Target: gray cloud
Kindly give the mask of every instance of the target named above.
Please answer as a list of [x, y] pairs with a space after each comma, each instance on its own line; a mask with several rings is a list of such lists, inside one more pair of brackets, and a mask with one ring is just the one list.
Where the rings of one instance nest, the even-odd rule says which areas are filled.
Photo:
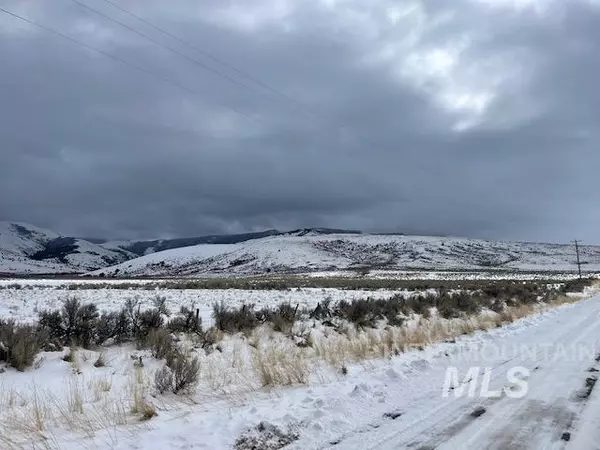
[[564, 241], [576, 237], [599, 243], [595, 169], [600, 163], [598, 122], [600, 115], [599, 67], [600, 5], [590, 0], [470, 0], [397, 3], [383, 0], [373, 5], [353, 0], [303, 2], [296, 0], [226, 2], [146, 2], [135, 0], [118, 3], [254, 77], [261, 85], [138, 22], [100, 0], [80, 0], [250, 87], [246, 89], [91, 13], [70, 1], [12, 0], [5, 7], [152, 72], [155, 78], [0, 13], [0, 219], [26, 221], [68, 234], [128, 238], [195, 235], [276, 227], [324, 226], [461, 235], [490, 238]]

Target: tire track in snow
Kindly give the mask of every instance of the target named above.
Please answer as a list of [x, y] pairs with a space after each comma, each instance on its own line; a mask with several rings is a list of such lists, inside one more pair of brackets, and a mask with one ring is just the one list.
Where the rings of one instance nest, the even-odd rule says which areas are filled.
[[[452, 430], [454, 435], [460, 435], [475, 422], [479, 426], [483, 420], [489, 420], [487, 412], [481, 419], [468, 417], [476, 407], [484, 407], [488, 411], [497, 403], [507, 404], [506, 408], [519, 408], [519, 402], [512, 403], [495, 399], [483, 401], [472, 398], [459, 398], [448, 401], [429, 409], [423, 416], [407, 422], [411, 415], [409, 410], [403, 417], [402, 422], [363, 433], [355, 433], [345, 437], [335, 445], [326, 446], [323, 448], [340, 449], [365, 449], [435, 448], [452, 437], [444, 431]], [[576, 343], [583, 341], [595, 330], [600, 327], [598, 316], [600, 312], [600, 303], [595, 299], [590, 299], [558, 311], [533, 327], [543, 335], [548, 335], [547, 341], [538, 341], [543, 343], [550, 341], [557, 344]], [[492, 382], [499, 380], [506, 375], [516, 360], [517, 356], [497, 362], [492, 368]], [[528, 367], [534, 375], [533, 379], [542, 380], [548, 369], [537, 365], [544, 348], [539, 348]], [[483, 426], [473, 432], [478, 436], [485, 436], [489, 428]], [[572, 308], [581, 313], [574, 316], [578, 319], [564, 322], [565, 318], [570, 319]], [[467, 447], [454, 445], [446, 448], [484, 448], [482, 447]], [[570, 415], [566, 414], [567, 419], [556, 420], [561, 423], [570, 421]], [[430, 398], [423, 398], [424, 402], [432, 402]], [[551, 418], [560, 416], [547, 414]], [[519, 365], [526, 366], [521, 360]]]

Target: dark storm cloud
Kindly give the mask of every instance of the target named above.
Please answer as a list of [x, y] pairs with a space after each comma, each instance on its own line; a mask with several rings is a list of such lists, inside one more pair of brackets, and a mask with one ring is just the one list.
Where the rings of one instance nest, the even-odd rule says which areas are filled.
[[599, 74], [600, 6], [592, 1], [481, 0], [368, 3], [351, 0], [307, 2], [292, 0], [215, 3], [126, 1], [118, 3], [253, 76], [262, 86], [136, 21], [101, 0], [82, 1], [250, 87], [246, 89], [206, 70], [67, 0], [52, 2], [30, 0], [5, 2], [6, 8], [155, 73], [155, 78], [0, 13], [0, 219], [26, 221], [70, 234], [127, 238], [194, 235], [278, 227], [322, 226], [466, 235], [476, 237], [565, 241], [575, 236], [599, 243], [595, 169], [600, 164], [598, 123], [600, 112]]

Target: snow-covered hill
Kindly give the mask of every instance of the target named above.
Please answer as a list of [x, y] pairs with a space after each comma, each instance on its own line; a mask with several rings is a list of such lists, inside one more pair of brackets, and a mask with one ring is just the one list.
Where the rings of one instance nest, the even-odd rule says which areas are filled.
[[125, 250], [133, 253], [138, 256], [142, 256], [157, 252], [185, 247], [194, 246], [202, 244], [235, 244], [270, 236], [284, 235], [287, 236], [321, 235], [332, 234], [360, 234], [359, 231], [322, 228], [305, 228], [287, 232], [283, 232], [272, 229], [264, 231], [236, 234], [209, 235], [196, 237], [152, 240], [123, 240], [99, 242], [102, 247], [112, 250]]
[[111, 250], [81, 239], [62, 236], [54, 232], [28, 224], [7, 222], [0, 222], [0, 273], [24, 274], [47, 273], [62, 273], [83, 272], [117, 264], [136, 256], [132, 253], [119, 249]]
[[157, 252], [203, 244], [213, 244], [217, 245], [226, 244], [232, 244], [273, 235], [281, 234], [275, 230], [268, 230], [263, 232], [223, 235], [214, 235], [186, 238], [169, 239], [132, 241], [123, 240], [119, 241], [107, 241], [100, 244], [103, 247], [112, 250], [125, 250], [141, 256]]
[[[480, 270], [502, 269], [556, 271], [574, 270], [575, 252], [571, 245], [487, 241], [474, 239], [388, 235], [293, 233], [286, 235], [272, 236], [236, 244], [222, 245], [206, 244], [155, 253], [95, 272], [94, 275], [117, 276], [182, 276], [193, 275], [281, 273], [340, 270], [364, 267], [387, 269]], [[600, 270], [600, 246], [583, 246], [580, 250], [585, 270]]]

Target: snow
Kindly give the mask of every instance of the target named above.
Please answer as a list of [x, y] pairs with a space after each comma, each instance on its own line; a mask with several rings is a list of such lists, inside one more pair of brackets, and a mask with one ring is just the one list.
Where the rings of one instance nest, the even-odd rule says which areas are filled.
[[[273, 236], [215, 248], [210, 244], [159, 252], [115, 266], [97, 271], [92, 275], [168, 276], [229, 275], [244, 275], [266, 273], [297, 273], [338, 271], [363, 266], [395, 271], [410, 270], [457, 271], [472, 270], [497, 271], [541, 271], [566, 272], [576, 270], [574, 248], [569, 245], [488, 241], [469, 239], [419, 236], [375, 235], [308, 235], [301, 236]], [[586, 271], [600, 271], [600, 246], [581, 246], [581, 253]]]
[[578, 431], [575, 435], [569, 446], [569, 450], [596, 450], [600, 449], [600, 389], [595, 387], [591, 394], [583, 412], [576, 422], [576, 426], [578, 427]]
[[[131, 253], [121, 250], [111, 250], [81, 239], [73, 239], [72, 244], [74, 248], [59, 258], [51, 258], [40, 260], [32, 259], [36, 253], [45, 251], [52, 242], [61, 238], [60, 234], [24, 223], [0, 222], [0, 273], [23, 274], [64, 273], [84, 272], [120, 262], [135, 256]], [[66, 238], [70, 242], [71, 238]]]
[[143, 273], [146, 274], [152, 274], [153, 270], [160, 273], [168, 269], [169, 265], [177, 267], [189, 264], [199, 259], [207, 259], [233, 250], [236, 245], [224, 244], [202, 244], [196, 246], [167, 250], [157, 253], [152, 253], [123, 263], [110, 269], [114, 273], [116, 269], [122, 269], [124, 273], [129, 274]]
[[[47, 448], [76, 449], [231, 449], [239, 435], [263, 422], [284, 430], [291, 426], [299, 439], [285, 448], [293, 450], [332, 449], [353, 450], [414, 448], [463, 449], [493, 449], [522, 448], [533, 449], [566, 448], [561, 433], [571, 432], [572, 440], [567, 448], [591, 450], [598, 447], [599, 389], [595, 389], [587, 400], [578, 397], [591, 368], [600, 368], [596, 358], [600, 350], [600, 295], [525, 318], [508, 326], [457, 338], [456, 342], [447, 342], [386, 358], [348, 365], [346, 375], [318, 363], [313, 367], [308, 385], [261, 389], [240, 357], [239, 364], [230, 357], [248, 346], [243, 336], [226, 339], [222, 353], [201, 356], [201, 386], [197, 393], [189, 397], [151, 395], [152, 376], [161, 363], [127, 345], [106, 349], [107, 367], [93, 367], [97, 352], [80, 351], [76, 367], [61, 360], [62, 353], [45, 353], [39, 366], [20, 374], [10, 368], [0, 375], [0, 448], [39, 448], [32, 443], [45, 436]], [[56, 307], [62, 298], [73, 294], [99, 304], [101, 309], [119, 308], [128, 296], [137, 296], [147, 304], [155, 294], [165, 295], [171, 308], [194, 301], [206, 305], [218, 299], [233, 304], [256, 302], [257, 306], [285, 301], [313, 304], [329, 296], [335, 299], [365, 295], [365, 292], [306, 289], [288, 291], [209, 291], [79, 290], [74, 292], [53, 288], [24, 290], [0, 289], [0, 316], [31, 321], [37, 308]], [[517, 366], [529, 370], [528, 392], [523, 398], [442, 397], [447, 368], [454, 366], [463, 377], [472, 366], [492, 368], [490, 391], [510, 386], [506, 374]], [[142, 423], [129, 412], [132, 388], [145, 392], [159, 415]], [[35, 402], [43, 404], [45, 429], [41, 433], [31, 429]], [[144, 355], [144, 369], [136, 370], [131, 356]], [[479, 418], [472, 417], [472, 412], [482, 406], [486, 410]], [[76, 401], [79, 395], [86, 414], [77, 412]], [[63, 408], [54, 420], [49, 410], [58, 411], [59, 405]], [[380, 291], [367, 294], [386, 296], [393, 293]], [[293, 347], [282, 347], [293, 358]], [[8, 446], [13, 439], [21, 446]]]
[[[575, 252], [571, 245], [488, 241], [462, 238], [420, 236], [351, 234], [323, 234], [316, 230], [276, 235], [232, 244], [203, 244], [158, 252], [135, 258], [134, 254], [118, 247], [122, 242], [114, 241], [98, 245], [81, 239], [65, 238], [56, 233], [27, 224], [0, 222], [0, 273], [11, 274], [75, 273], [93, 271], [91, 275], [119, 276], [216, 276], [249, 275], [269, 273], [297, 273], [338, 272], [367, 267], [377, 271], [454, 271], [517, 272], [522, 271], [573, 272], [575, 268]], [[580, 246], [585, 271], [600, 272], [600, 246]], [[45, 252], [61, 238], [74, 247], [60, 256], [42, 260], [32, 259], [37, 252]]]
[[[22, 223], [12, 223], [0, 221], [0, 273], [34, 273], [55, 272], [59, 271], [59, 265], [52, 262], [42, 261], [33, 261], [28, 258], [29, 255], [41, 250], [44, 248], [44, 244], [60, 236], [54, 232]], [[20, 228], [23, 232], [18, 232]]]
[[114, 289], [80, 289], [73, 291], [61, 289], [58, 279], [53, 287], [29, 289], [0, 289], [0, 317], [6, 319], [11, 318], [21, 322], [28, 322], [37, 317], [37, 312], [46, 309], [60, 309], [65, 298], [76, 297], [83, 303], [95, 303], [101, 311], [119, 311], [128, 299], [138, 299], [143, 310], [154, 307], [152, 301], [158, 296], [166, 298], [168, 308], [173, 312], [179, 311], [180, 307], [193, 305], [200, 310], [200, 315], [205, 325], [210, 325], [214, 322], [211, 316], [213, 304], [222, 302], [231, 307], [240, 307], [244, 305], [255, 305], [256, 309], [288, 302], [294, 305], [313, 308], [320, 302], [329, 298], [334, 302], [344, 299], [348, 301], [370, 297], [378, 299], [385, 299], [397, 294], [410, 295], [407, 291], [378, 290], [378, 291], [301, 288], [284, 291], [225, 289], [182, 290], [174, 289], [132, 290]]
[[[15, 222], [16, 223], [0, 222], [0, 248], [4, 251], [18, 254], [28, 252], [34, 252], [43, 249], [43, 243], [44, 243], [61, 236], [51, 231], [27, 224]], [[23, 230], [23, 234], [18, 232], [19, 226]]]

